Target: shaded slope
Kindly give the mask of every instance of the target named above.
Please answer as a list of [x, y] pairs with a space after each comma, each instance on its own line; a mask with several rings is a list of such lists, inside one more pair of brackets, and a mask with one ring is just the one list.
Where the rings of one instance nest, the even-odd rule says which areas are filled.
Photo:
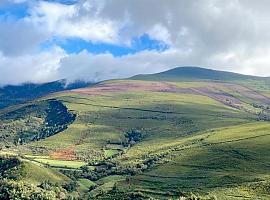
[[39, 101], [29, 104], [19, 106], [15, 106], [11, 108], [3, 110], [0, 114], [0, 137], [1, 139], [0, 144], [7, 147], [10, 146], [23, 144], [32, 141], [40, 140], [53, 135], [66, 129], [68, 125], [74, 121], [76, 116], [73, 113], [69, 112], [62, 102], [52, 99], [43, 101]]
[[40, 84], [27, 83], [20, 85], [8, 85], [1, 88], [0, 86], [0, 109], [11, 105], [22, 103], [26, 101], [34, 99], [48, 94], [65, 90], [83, 87], [89, 85], [89, 83], [81, 82], [77, 82], [67, 85], [65, 80], [61, 80], [63, 81], [57, 81], [48, 83]]

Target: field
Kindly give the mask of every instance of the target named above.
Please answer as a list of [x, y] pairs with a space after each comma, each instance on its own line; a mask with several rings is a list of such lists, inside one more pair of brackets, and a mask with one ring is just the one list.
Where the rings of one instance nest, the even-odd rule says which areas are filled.
[[160, 199], [177, 199], [182, 196], [189, 198], [196, 196], [202, 199], [270, 199], [270, 158], [268, 154], [270, 147], [269, 99], [266, 89], [256, 90], [234, 83], [229, 83], [202, 81], [177, 82], [173, 81], [162, 82], [138, 80], [115, 80], [100, 83], [92, 87], [71, 90], [44, 97], [42, 101], [53, 99], [67, 107], [70, 116], [76, 116], [75, 120], [62, 130], [45, 138], [2, 149], [17, 153], [25, 157], [27, 161], [56, 170], [77, 181], [78, 185], [78, 191], [99, 199], [124, 199], [132, 196], [137, 198], [146, 199], [150, 197]]
[[85, 165], [86, 165], [86, 163], [82, 161], [74, 161], [62, 160], [50, 159], [50, 157], [46, 156], [27, 156], [26, 154], [26, 158], [35, 162], [40, 163], [46, 165], [48, 165], [52, 167], [60, 168], [64, 168], [77, 169]]
[[[189, 139], [170, 150], [169, 162], [153, 168], [153, 170], [134, 177], [131, 182], [133, 187], [137, 190], [144, 191], [154, 194], [156, 190], [177, 195], [178, 190], [200, 194], [211, 195], [216, 196], [220, 199], [259, 199], [257, 198], [266, 199], [269, 197], [269, 166], [270, 160], [267, 152], [269, 152], [269, 124], [261, 123], [252, 123], [205, 133]], [[197, 140], [196, 144], [190, 141]]]

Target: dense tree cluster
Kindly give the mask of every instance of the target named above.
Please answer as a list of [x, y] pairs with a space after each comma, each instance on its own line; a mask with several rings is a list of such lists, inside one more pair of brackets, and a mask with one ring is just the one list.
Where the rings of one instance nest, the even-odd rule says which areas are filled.
[[26, 143], [31, 141], [35, 141], [49, 137], [62, 131], [67, 129], [68, 125], [72, 123], [75, 119], [76, 115], [68, 111], [67, 107], [63, 103], [59, 101], [54, 99], [44, 101], [36, 102], [35, 104], [27, 105], [13, 111], [9, 112], [2, 116], [0, 116], [1, 123], [0, 126], [0, 137], [1, 141], [5, 141], [6, 147], [9, 147], [8, 143], [18, 145]]
[[23, 181], [4, 179], [0, 181], [0, 200], [6, 200], [10, 199], [17, 200], [58, 200], [71, 199], [75, 199], [70, 195], [69, 195], [67, 191], [59, 185], [50, 183], [48, 181], [43, 183], [39, 186], [37, 186], [27, 183]]

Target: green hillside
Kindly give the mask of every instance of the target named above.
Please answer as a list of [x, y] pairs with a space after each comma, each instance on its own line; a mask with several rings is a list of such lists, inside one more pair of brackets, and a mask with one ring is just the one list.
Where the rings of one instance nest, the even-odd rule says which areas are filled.
[[167, 80], [165, 81], [174, 80], [210, 80], [223, 81], [244, 80], [268, 80], [268, 78], [267, 78], [245, 75], [229, 72], [224, 71], [220, 71], [209, 69], [198, 67], [179, 67], [170, 70], [154, 74], [144, 75], [137, 75], [133, 77], [132, 78], [132, 79], [145, 80]]
[[32, 162], [28, 160], [21, 160], [20, 166], [19, 164], [16, 169], [12, 169], [11, 174], [12, 177], [14, 174], [18, 174], [18, 178], [23, 181], [30, 182], [36, 185], [38, 185], [45, 181], [49, 181], [53, 183], [58, 183], [62, 184], [70, 181], [70, 179], [62, 174], [53, 169], [47, 168], [34, 162]]
[[32, 103], [24, 105], [16, 106], [2, 110], [0, 113], [0, 119], [2, 123], [0, 125], [0, 147], [11, 147], [15, 145], [27, 143], [31, 141], [37, 141], [53, 135], [66, 129], [69, 124], [74, 121], [76, 116], [67, 110], [67, 108], [60, 102], [54, 99], [48, 100], [42, 100]]
[[263, 77], [244, 75], [230, 72], [213, 70], [199, 67], [179, 67], [170, 70], [154, 74], [137, 75], [129, 79], [136, 80], [161, 81], [171, 81], [169, 82], [189, 81], [187, 82], [202, 81], [221, 82], [234, 83], [248, 86], [251, 88], [255, 88], [258, 90], [270, 90], [270, 77]]
[[[268, 155], [270, 138], [270, 94], [267, 88], [266, 78], [259, 78], [228, 74], [226, 76], [233, 77], [233, 81], [222, 81], [218, 76], [218, 82], [208, 79], [207, 74], [201, 74], [192, 80], [187, 74], [183, 75], [188, 81], [170, 79], [168, 74], [173, 72], [168, 72], [165, 79], [161, 81], [153, 80], [119, 80], [102, 82], [92, 87], [83, 88], [62, 92], [49, 96], [41, 101], [33, 101], [30, 105], [34, 105], [38, 108], [46, 107], [46, 102], [57, 101], [66, 106], [65, 117], [69, 112], [76, 116], [74, 120], [69, 122], [65, 129], [37, 140], [28, 140], [21, 144], [15, 144], [11, 146], [2, 146], [2, 152], [12, 152], [24, 158], [26, 163], [48, 170], [44, 174], [56, 181], [60, 173], [76, 182], [76, 185], [62, 186], [72, 194], [77, 191], [83, 199], [199, 199], [270, 199], [270, 159]], [[28, 127], [35, 127], [25, 121], [26, 117], [37, 117], [32, 107], [27, 104], [3, 110], [1, 116], [9, 116], [3, 124], [16, 122], [16, 116], [20, 112], [20, 123]], [[29, 174], [25, 176], [29, 182], [36, 182], [35, 177], [43, 177]], [[252, 79], [256, 81], [256, 87], [251, 88]], [[242, 84], [235, 81], [238, 77]]]
[[68, 197], [67, 193], [63, 187], [71, 183], [71, 179], [64, 175], [60, 173], [56, 170], [48, 168], [35, 162], [30, 161], [26, 159], [23, 159], [13, 154], [8, 155], [5, 153], [0, 154], [0, 199], [27, 199], [31, 200], [38, 199], [58, 199], [59, 196]]

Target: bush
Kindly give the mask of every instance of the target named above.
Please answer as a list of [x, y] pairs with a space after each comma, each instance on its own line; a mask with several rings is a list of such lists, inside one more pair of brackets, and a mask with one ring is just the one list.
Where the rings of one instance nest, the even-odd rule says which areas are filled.
[[63, 186], [63, 188], [67, 190], [68, 192], [72, 192], [76, 191], [78, 187], [78, 183], [75, 181], [73, 181]]
[[0, 183], [0, 200], [14, 199], [27, 200], [57, 200], [56, 195], [54, 191], [51, 191], [43, 190], [37, 187], [35, 187], [29, 184], [19, 181], [1, 180]]

